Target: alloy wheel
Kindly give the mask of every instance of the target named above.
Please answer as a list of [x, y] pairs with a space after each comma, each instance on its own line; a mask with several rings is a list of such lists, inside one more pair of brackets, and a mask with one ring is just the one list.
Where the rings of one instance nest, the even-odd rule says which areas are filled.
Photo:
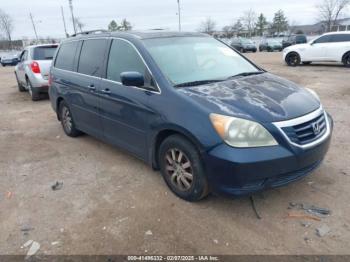
[[63, 126], [68, 133], [70, 133], [72, 129], [72, 118], [70, 114], [70, 112], [68, 108], [64, 106], [62, 109], [62, 122]]
[[169, 177], [170, 175], [170, 181], [175, 187], [181, 191], [187, 191], [191, 189], [193, 182], [193, 170], [191, 162], [184, 152], [180, 150], [175, 148], [170, 148], [167, 152], [165, 156], [166, 168], [166, 172]]
[[292, 66], [297, 66], [299, 63], [299, 58], [297, 54], [290, 54], [288, 57], [288, 64]]

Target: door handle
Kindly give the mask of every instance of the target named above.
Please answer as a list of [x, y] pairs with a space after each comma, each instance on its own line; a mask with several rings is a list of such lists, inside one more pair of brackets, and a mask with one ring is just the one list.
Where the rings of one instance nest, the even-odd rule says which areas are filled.
[[100, 91], [104, 94], [110, 94], [111, 92], [111, 90], [107, 88]]
[[91, 91], [95, 91], [96, 90], [96, 86], [95, 88], [94, 84], [92, 84], [88, 86], [88, 89]]

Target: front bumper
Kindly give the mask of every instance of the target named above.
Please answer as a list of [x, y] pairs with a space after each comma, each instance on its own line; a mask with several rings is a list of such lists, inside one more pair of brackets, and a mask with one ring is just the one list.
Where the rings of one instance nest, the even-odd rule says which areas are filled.
[[257, 50], [257, 48], [255, 47], [246, 47], [243, 49], [247, 52], [256, 52]]
[[[231, 147], [225, 144], [222, 144], [207, 152], [203, 157], [206, 172], [211, 188], [214, 193], [231, 196], [238, 196], [251, 194], [265, 189], [279, 187], [301, 179], [309, 174], [317, 168], [322, 162], [329, 148], [331, 140], [331, 134], [321, 143], [311, 148], [305, 149], [297, 148], [291, 145], [290, 146], [280, 145], [272, 147], [240, 149]], [[329, 117], [331, 131], [333, 127], [333, 120]]]

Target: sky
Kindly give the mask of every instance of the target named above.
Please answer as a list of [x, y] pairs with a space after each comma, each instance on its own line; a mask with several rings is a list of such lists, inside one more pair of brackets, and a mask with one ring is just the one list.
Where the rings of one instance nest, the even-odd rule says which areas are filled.
[[[264, 13], [270, 22], [275, 12], [279, 9], [283, 10], [291, 23], [295, 25], [299, 24], [311, 24], [317, 22], [317, 10], [315, 7], [321, 0], [219, 0], [180, 0], [181, 6], [181, 14], [183, 31], [194, 31], [198, 29], [201, 22], [209, 17], [215, 21], [219, 31], [224, 25], [229, 25], [242, 16], [245, 11], [251, 8], [258, 14]], [[118, 22], [125, 18], [130, 21], [134, 28], [138, 30], [144, 30], [156, 28], [162, 28], [170, 30], [178, 30], [177, 0], [94, 0], [73, 0], [74, 9], [74, 13], [85, 25], [84, 30], [101, 29], [106, 29], [110, 21], [114, 19]], [[0, 0], [0, 8], [11, 16], [14, 21], [14, 26], [13, 39], [19, 39], [23, 37], [34, 38], [35, 34], [30, 20], [29, 13], [32, 13], [39, 37], [64, 37], [64, 28], [61, 13], [61, 5], [64, 9], [64, 13], [69, 34], [73, 32], [73, 28], [68, 4], [68, 0]]]

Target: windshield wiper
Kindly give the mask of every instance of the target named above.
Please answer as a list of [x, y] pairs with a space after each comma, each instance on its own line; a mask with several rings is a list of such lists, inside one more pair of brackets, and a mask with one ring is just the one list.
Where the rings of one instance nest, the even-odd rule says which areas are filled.
[[254, 72], [245, 72], [234, 75], [227, 78], [228, 79], [230, 79], [238, 77], [242, 77], [254, 75], [257, 75], [265, 73], [264, 71], [258, 71]]
[[198, 81], [195, 81], [182, 83], [180, 84], [174, 85], [174, 87], [187, 87], [203, 85], [212, 83], [224, 81], [222, 80], [202, 80]]

